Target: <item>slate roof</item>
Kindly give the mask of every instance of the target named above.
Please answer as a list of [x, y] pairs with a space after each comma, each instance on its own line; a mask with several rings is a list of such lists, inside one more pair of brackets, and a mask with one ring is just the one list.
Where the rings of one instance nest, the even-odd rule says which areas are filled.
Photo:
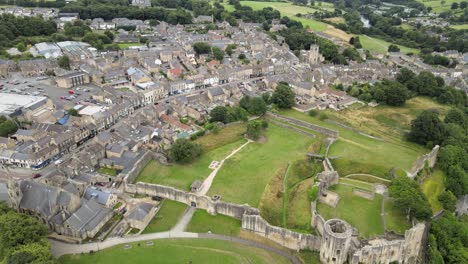
[[55, 213], [56, 205], [58, 204], [62, 205], [66, 205], [70, 202], [71, 198], [69, 194], [61, 192], [59, 189], [32, 181], [21, 181], [20, 188], [23, 195], [20, 204], [20, 208], [26, 209], [32, 211], [39, 213], [45, 216], [51, 216]]
[[128, 216], [129, 219], [133, 219], [138, 221], [142, 221], [150, 212], [153, 207], [153, 205], [148, 203], [140, 203], [139, 205], [132, 210]]
[[102, 191], [103, 190], [98, 189], [95, 187], [92, 186], [87, 188], [84, 194], [84, 198], [88, 200], [95, 199], [99, 204], [106, 205], [108, 200], [111, 195], [111, 193]]
[[112, 210], [101, 206], [94, 200], [90, 200], [82, 199], [82, 206], [65, 221], [65, 224], [73, 230], [80, 231], [78, 232], [83, 233], [93, 230], [112, 213]]

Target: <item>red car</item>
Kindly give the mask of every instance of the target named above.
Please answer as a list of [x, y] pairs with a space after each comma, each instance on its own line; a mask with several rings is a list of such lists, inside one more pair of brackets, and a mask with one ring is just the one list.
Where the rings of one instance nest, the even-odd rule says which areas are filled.
[[42, 175], [38, 173], [34, 174], [33, 175], [33, 179], [35, 179], [41, 177]]
[[76, 93], [72, 90], [70, 90], [67, 92], [71, 95], [75, 94]]

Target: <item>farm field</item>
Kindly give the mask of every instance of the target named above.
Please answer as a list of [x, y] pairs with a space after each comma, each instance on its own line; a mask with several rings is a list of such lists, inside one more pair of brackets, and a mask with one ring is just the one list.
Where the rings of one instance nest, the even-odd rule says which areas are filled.
[[[451, 10], [451, 7], [452, 3], [459, 3], [463, 1], [464, 0], [447, 0], [443, 1], [437, 0], [415, 0], [423, 4], [428, 7], [432, 7], [432, 12], [439, 13]], [[460, 9], [456, 9], [455, 12], [459, 12], [462, 10]]]
[[[384, 40], [372, 37], [370, 37], [366, 35], [359, 35], [360, 41], [364, 49], [366, 49], [370, 51], [371, 52], [375, 52], [383, 54], [386, 54], [388, 50], [388, 46], [392, 43], [390, 43]], [[402, 53], [411, 53], [418, 54], [419, 50], [417, 49], [405, 47], [406, 46], [397, 45]]]
[[167, 231], [177, 224], [178, 220], [184, 213], [187, 207], [185, 204], [170, 200], [164, 200], [161, 208], [160, 209], [142, 233], [144, 234], [149, 233], [153, 233], [158, 232]]
[[451, 25], [450, 27], [458, 30], [467, 29], [468, 29], [468, 24], [462, 24], [460, 25]]
[[421, 188], [423, 192], [426, 196], [427, 197], [432, 209], [432, 212], [435, 214], [443, 209], [442, 205], [438, 199], [438, 197], [444, 190], [444, 173], [440, 170], [436, 169], [432, 174], [432, 175], [427, 177], [421, 185]]
[[97, 263], [104, 264], [123, 263], [165, 263], [169, 264], [192, 263], [222, 263], [226, 264], [253, 263], [265, 264], [270, 263], [289, 263], [288, 260], [281, 256], [258, 248], [249, 247], [232, 242], [207, 239], [165, 239], [161, 240], [155, 240], [151, 246], [143, 242], [130, 244], [131, 248], [125, 250], [124, 245], [117, 246], [90, 254], [84, 254], [63, 256], [59, 259], [59, 263], [66, 264]]
[[[287, 16], [297, 21], [300, 21], [305, 27], [308, 26], [315, 31], [323, 31], [327, 28], [328, 24], [318, 21], [314, 20], [296, 16], [298, 13], [303, 14], [312, 13], [319, 10], [319, 9], [311, 7], [298, 6], [294, 5], [290, 2], [268, 2], [246, 1], [241, 1], [241, 5], [246, 6], [252, 7], [253, 10], [260, 10], [267, 7], [271, 7], [275, 9], [280, 11], [281, 16]], [[323, 2], [321, 8], [328, 10], [334, 10], [332, 4]], [[229, 6], [227, 3], [224, 3], [224, 7]], [[233, 11], [235, 9], [231, 6]]]
[[139, 181], [172, 186], [184, 190], [188, 191], [191, 184], [194, 180], [204, 180], [210, 173], [209, 165], [214, 160], [221, 160], [233, 150], [242, 145], [245, 141], [241, 135], [245, 130], [245, 124], [236, 124], [224, 128], [217, 134], [212, 134], [206, 135], [196, 140], [196, 142], [202, 145], [204, 152], [200, 158], [189, 164], [172, 164], [168, 166], [159, 163], [155, 161], [150, 161], [135, 180], [135, 183]]
[[[333, 123], [326, 122], [297, 111], [291, 110], [281, 112], [281, 114], [315, 124], [339, 131], [339, 139], [331, 146], [329, 155], [336, 158], [331, 161], [342, 178], [348, 174], [365, 173], [385, 178], [389, 178], [389, 171], [393, 168], [400, 168], [404, 170], [409, 170], [416, 159], [421, 155], [429, 151], [423, 147], [404, 141], [402, 137], [390, 136], [383, 136], [379, 134], [374, 134], [374, 136], [379, 136], [383, 138], [382, 140], [376, 139], [361, 135], [356, 132]], [[342, 115], [349, 119], [352, 124], [347, 124], [360, 130], [362, 128], [354, 123], [363, 114], [357, 112], [352, 115]], [[373, 128], [372, 123], [363, 123], [369, 128]], [[369, 133], [369, 131], [365, 130], [363, 132]], [[395, 129], [390, 127], [386, 129]], [[359, 111], [365, 111], [360, 109]]]
[[206, 233], [210, 232], [215, 234], [219, 234], [229, 236], [238, 236], [240, 232], [241, 226], [241, 221], [238, 219], [223, 215], [211, 215], [204, 210], [197, 210], [194, 214], [192, 218], [187, 227], [186, 231], [190, 232], [201, 233]]
[[258, 207], [261, 198], [266, 186], [275, 175], [290, 162], [305, 158], [305, 152], [309, 151], [309, 147], [319, 139], [309, 138], [298, 133], [275, 125], [270, 123], [263, 139], [258, 142], [252, 143], [248, 145], [231, 158], [225, 162], [215, 179], [208, 194], [210, 196], [216, 194], [221, 195], [222, 199], [226, 201], [238, 203], [247, 203], [254, 207]]

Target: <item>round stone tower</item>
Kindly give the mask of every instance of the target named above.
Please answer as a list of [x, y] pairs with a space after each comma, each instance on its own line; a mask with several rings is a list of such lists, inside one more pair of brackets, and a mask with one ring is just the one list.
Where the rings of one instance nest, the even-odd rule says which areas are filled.
[[341, 264], [346, 262], [351, 240], [352, 233], [352, 229], [350, 225], [346, 222], [342, 220], [338, 219], [331, 219], [326, 221], [324, 225], [322, 238], [320, 252], [320, 257], [321, 263], [326, 263]]

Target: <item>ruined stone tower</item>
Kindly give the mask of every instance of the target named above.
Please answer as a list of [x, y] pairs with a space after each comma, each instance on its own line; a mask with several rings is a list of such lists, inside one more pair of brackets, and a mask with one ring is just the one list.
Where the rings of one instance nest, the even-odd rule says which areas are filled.
[[347, 262], [348, 253], [351, 243], [352, 229], [350, 225], [344, 221], [339, 219], [331, 219], [326, 221], [324, 225], [322, 238], [320, 252], [320, 257], [321, 263], [330, 263], [339, 264]]

